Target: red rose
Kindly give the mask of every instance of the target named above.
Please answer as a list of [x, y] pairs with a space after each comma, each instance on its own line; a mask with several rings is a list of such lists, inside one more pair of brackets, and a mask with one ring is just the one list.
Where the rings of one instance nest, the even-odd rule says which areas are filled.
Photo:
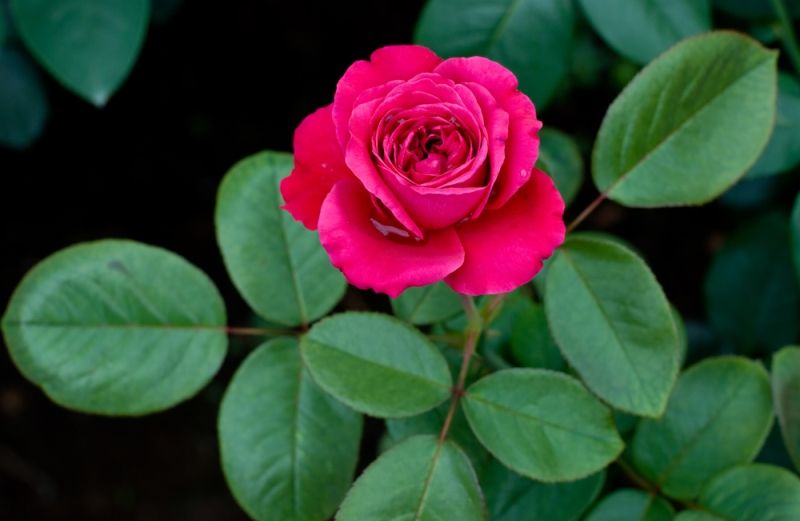
[[458, 292], [472, 295], [508, 292], [531, 280], [564, 237], [563, 201], [548, 175], [534, 168], [538, 153], [540, 124], [531, 100], [519, 91], [516, 76], [498, 63], [481, 57], [441, 59], [428, 49], [420, 46], [390, 46], [374, 51], [370, 60], [353, 63], [338, 83], [333, 103], [312, 113], [297, 128], [294, 140], [295, 168], [280, 185], [286, 209], [309, 229], [318, 229], [321, 241], [331, 260], [352, 284], [396, 296], [408, 287], [426, 285], [442, 280]]

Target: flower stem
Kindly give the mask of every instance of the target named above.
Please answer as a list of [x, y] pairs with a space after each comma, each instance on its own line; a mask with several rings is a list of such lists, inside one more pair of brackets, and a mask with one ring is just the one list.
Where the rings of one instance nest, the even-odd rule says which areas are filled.
[[462, 361], [456, 383], [452, 391], [452, 399], [439, 436], [439, 441], [443, 442], [446, 438], [450, 428], [461, 398], [464, 394], [466, 378], [471, 360], [474, 355], [483, 327], [483, 321], [472, 298], [465, 295], [461, 295], [461, 299], [469, 322], [468, 323]]
[[794, 31], [792, 21], [788, 13], [783, 0], [771, 0], [781, 25], [781, 36], [790, 59], [799, 76], [800, 74], [800, 49]]
[[607, 197], [607, 193], [603, 192], [598, 195], [567, 227], [566, 233], [570, 233], [592, 213]]
[[297, 335], [296, 331], [290, 329], [272, 328], [262, 328], [240, 327], [224, 327], [222, 328], [228, 335], [241, 336], [272, 336], [293, 335]]

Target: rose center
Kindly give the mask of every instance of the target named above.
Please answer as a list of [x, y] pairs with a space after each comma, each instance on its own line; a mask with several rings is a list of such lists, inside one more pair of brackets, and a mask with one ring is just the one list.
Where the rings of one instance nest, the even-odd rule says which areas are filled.
[[455, 117], [438, 115], [413, 118], [393, 117], [387, 116], [388, 124], [384, 129], [382, 141], [376, 155], [388, 166], [414, 184], [423, 185], [434, 183], [442, 176], [464, 164], [472, 155], [474, 147], [471, 139], [465, 135], [464, 130]]

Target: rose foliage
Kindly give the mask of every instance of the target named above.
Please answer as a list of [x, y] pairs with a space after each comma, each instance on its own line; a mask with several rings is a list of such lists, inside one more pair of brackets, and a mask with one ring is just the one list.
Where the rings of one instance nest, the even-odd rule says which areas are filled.
[[[800, 200], [797, 196], [800, 52], [792, 35], [796, 3], [719, 1], [429, 0], [420, 16], [413, 45], [388, 45], [346, 69], [329, 104], [310, 113], [296, 128], [293, 154], [264, 150], [234, 165], [220, 185], [215, 220], [220, 252], [234, 284], [257, 318], [254, 324], [228, 326], [225, 304], [211, 279], [185, 259], [162, 249], [131, 241], [103, 240], [68, 247], [34, 266], [14, 293], [1, 322], [14, 365], [55, 403], [83, 413], [133, 417], [173, 407], [204, 389], [228, 356], [240, 364], [220, 403], [218, 426], [222, 470], [234, 497], [251, 518], [260, 521], [494, 520], [498, 521], [657, 520], [798, 521], [800, 510]], [[623, 206], [642, 209], [707, 204], [718, 206], [735, 229], [714, 243], [703, 288], [705, 310], [686, 319], [659, 282], [662, 263], [651, 268], [637, 245], [608, 233]], [[603, 119], [566, 131], [568, 114], [586, 92], [616, 94]], [[759, 36], [712, 29], [712, 18]], [[593, 183], [582, 183], [585, 159]]]

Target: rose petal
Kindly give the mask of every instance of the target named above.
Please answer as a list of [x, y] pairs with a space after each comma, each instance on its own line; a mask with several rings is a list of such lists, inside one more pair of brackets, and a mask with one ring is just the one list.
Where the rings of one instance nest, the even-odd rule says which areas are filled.
[[489, 208], [499, 208], [505, 204], [527, 180], [538, 157], [539, 138], [537, 134], [541, 126], [536, 116], [535, 107], [528, 97], [518, 90], [518, 82], [513, 73], [498, 63], [482, 57], [451, 58], [442, 62], [434, 71], [458, 83], [474, 83], [486, 88], [509, 115], [509, 129], [505, 152], [506, 158], [494, 188], [495, 193], [489, 204]]
[[408, 287], [427, 285], [441, 280], [460, 266], [464, 259], [464, 252], [456, 232], [452, 229], [429, 233], [423, 241], [417, 241], [412, 238], [402, 239], [393, 239], [380, 232], [373, 223], [374, 216], [369, 195], [356, 181], [345, 180], [337, 183], [323, 204], [319, 222], [319, 233], [322, 244], [330, 256], [332, 264], [341, 270], [350, 283], [362, 289], [371, 289], [395, 297]]
[[503, 208], [484, 212], [480, 218], [461, 225], [457, 230], [465, 251], [465, 261], [458, 270], [446, 278], [445, 282], [458, 292], [470, 295], [494, 294], [508, 292], [530, 281], [542, 267], [543, 261], [564, 241], [565, 227], [563, 220], [564, 203], [552, 180], [540, 170], [534, 168], [531, 178]]
[[488, 187], [475, 187], [440, 189], [421, 186], [412, 186], [403, 178], [393, 172], [384, 172], [383, 176], [388, 185], [415, 222], [424, 229], [438, 229], [453, 225], [468, 217], [488, 193]]
[[430, 72], [441, 62], [441, 58], [425, 47], [413, 45], [399, 45], [384, 47], [373, 52], [369, 61], [358, 61], [350, 66], [338, 83], [334, 99], [333, 117], [338, 141], [343, 148], [347, 144], [348, 124], [355, 100], [365, 90], [382, 84], [392, 80], [407, 80], [422, 72]]
[[397, 220], [417, 237], [422, 238], [424, 234], [378, 172], [374, 160], [370, 145], [372, 136], [371, 117], [380, 100], [373, 100], [356, 106], [350, 120], [350, 136], [345, 151], [345, 162], [351, 171], [361, 182], [366, 190], [381, 201]]
[[336, 140], [331, 115], [332, 104], [319, 109], [305, 118], [297, 128], [294, 135], [295, 166], [290, 175], [281, 181], [280, 188], [285, 204], [282, 206], [296, 219], [312, 230], [316, 229], [322, 203], [334, 184], [343, 179], [350, 178], [352, 174], [344, 162], [344, 155]]

